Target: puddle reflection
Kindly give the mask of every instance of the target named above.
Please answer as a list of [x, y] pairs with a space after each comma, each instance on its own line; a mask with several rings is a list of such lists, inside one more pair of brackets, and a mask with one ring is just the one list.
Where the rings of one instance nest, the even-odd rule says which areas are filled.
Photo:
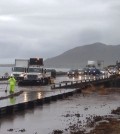
[[24, 92], [24, 102], [27, 102], [28, 100], [28, 93], [26, 92]]
[[39, 92], [37, 94], [37, 99], [41, 99], [42, 98], [42, 94], [43, 93]]
[[14, 97], [10, 97], [10, 104], [15, 104], [16, 102], [16, 98]]

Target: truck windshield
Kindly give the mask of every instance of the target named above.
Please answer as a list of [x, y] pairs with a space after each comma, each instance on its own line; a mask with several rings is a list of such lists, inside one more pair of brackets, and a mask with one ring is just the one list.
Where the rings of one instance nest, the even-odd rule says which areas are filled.
[[39, 73], [42, 72], [42, 68], [30, 68], [29, 67], [28, 72], [35, 72]]
[[25, 68], [21, 67], [14, 67], [13, 70], [15, 72], [25, 72]]

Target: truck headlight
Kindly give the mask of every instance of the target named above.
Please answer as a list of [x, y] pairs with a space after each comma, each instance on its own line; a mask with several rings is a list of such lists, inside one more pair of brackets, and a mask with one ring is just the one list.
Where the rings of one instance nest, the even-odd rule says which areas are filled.
[[24, 77], [24, 74], [20, 74], [20, 77]]
[[27, 75], [24, 75], [24, 79], [27, 79]]
[[41, 79], [42, 75], [43, 74], [39, 74], [37, 77], [39, 78], [37, 79]]

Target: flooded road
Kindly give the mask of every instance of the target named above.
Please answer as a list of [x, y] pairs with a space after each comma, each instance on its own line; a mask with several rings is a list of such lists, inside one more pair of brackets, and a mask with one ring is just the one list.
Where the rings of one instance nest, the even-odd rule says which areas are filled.
[[[10, 133], [14, 134], [21, 133], [21, 130], [25, 130], [24, 133], [27, 134], [36, 134], [34, 133], [40, 134], [44, 133], [45, 134], [52, 134], [53, 130], [63, 130], [63, 134], [69, 134], [70, 130], [69, 126], [71, 126], [74, 124], [78, 123], [82, 128], [85, 127], [86, 122], [87, 120], [85, 119], [96, 115], [110, 115], [112, 109], [116, 109], [120, 104], [120, 94], [116, 93], [106, 95], [92, 94], [84, 96], [83, 94], [78, 94], [63, 100], [59, 100], [55, 102], [51, 102], [50, 104], [46, 104], [42, 106], [35, 107], [34, 109], [27, 110], [24, 112], [19, 112], [12, 116], [7, 116], [6, 118], [0, 119], [0, 133], [3, 134], [10, 134]], [[8, 130], [12, 130], [12, 132], [10, 131]]]
[[[74, 124], [78, 124], [78, 127], [82, 128], [86, 128], [86, 122], [88, 118], [92, 118], [95, 115], [109, 115], [111, 114], [111, 110], [115, 109], [120, 106], [120, 93], [118, 92], [109, 92], [106, 94], [101, 94], [97, 92], [92, 92], [94, 93], [89, 93], [85, 94], [81, 93], [82, 94], [76, 94], [70, 97], [50, 103], [51, 104], [45, 104], [42, 106], [37, 106], [32, 109], [26, 110], [23, 112], [14, 113], [16, 115], [6, 116], [6, 118], [0, 118], [0, 133], [3, 134], [16, 134], [20, 133], [29, 134], [51, 134], [55, 130], [62, 130], [62, 134], [70, 134], [71, 128], [70, 126], [73, 126]], [[44, 95], [48, 95], [56, 93], [56, 92], [52, 91], [51, 90], [50, 86], [46, 86], [44, 87], [16, 87], [16, 90], [23, 90], [24, 88], [25, 93], [19, 96], [21, 97], [16, 98], [16, 101], [20, 100], [25, 101], [31, 97], [31, 99], [35, 97], [43, 97]], [[55, 81], [63, 81], [67, 80], [63, 77], [59, 77], [59, 80], [58, 79]], [[10, 103], [6, 101], [11, 101], [7, 98], [4, 103]], [[57, 90], [57, 92], [62, 92], [66, 91], [64, 90]], [[43, 93], [41, 94], [37, 95], [39, 94], [37, 93]]]

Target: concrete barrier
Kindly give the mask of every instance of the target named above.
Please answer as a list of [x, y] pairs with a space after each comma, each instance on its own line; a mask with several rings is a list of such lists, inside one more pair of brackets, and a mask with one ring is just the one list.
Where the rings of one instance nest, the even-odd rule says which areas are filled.
[[44, 98], [44, 103], [50, 103], [51, 99], [51, 96], [47, 97]]
[[57, 101], [58, 97], [57, 99], [57, 95], [53, 96], [51, 96], [51, 101]]

